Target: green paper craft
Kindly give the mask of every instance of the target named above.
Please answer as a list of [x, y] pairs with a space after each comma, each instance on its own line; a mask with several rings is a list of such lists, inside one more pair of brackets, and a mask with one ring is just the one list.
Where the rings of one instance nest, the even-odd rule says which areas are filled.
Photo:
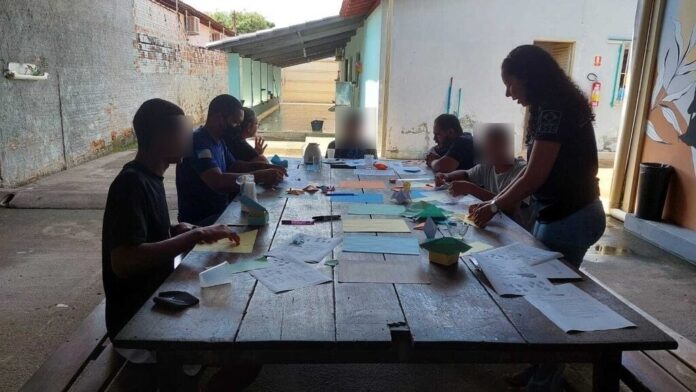
[[450, 255], [457, 254], [468, 251], [472, 247], [460, 240], [452, 237], [442, 237], [436, 239], [430, 240], [423, 243], [419, 246], [431, 252], [435, 252], [441, 254]]
[[432, 205], [427, 207], [413, 217], [420, 220], [423, 219], [431, 218], [436, 221], [439, 220], [443, 220], [447, 218], [443, 210], [438, 207]]

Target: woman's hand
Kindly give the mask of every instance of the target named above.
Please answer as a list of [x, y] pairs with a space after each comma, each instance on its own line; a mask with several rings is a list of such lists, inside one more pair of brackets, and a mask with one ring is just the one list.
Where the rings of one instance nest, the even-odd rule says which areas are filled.
[[259, 155], [263, 155], [268, 145], [266, 144], [264, 139], [262, 138], [264, 137], [255, 137], [255, 145], [254, 149]]
[[487, 203], [482, 203], [471, 205], [469, 209], [469, 217], [478, 227], [483, 228], [487, 225], [490, 220], [497, 214], [493, 212], [492, 205], [494, 204], [491, 202], [485, 202]]
[[449, 188], [449, 193], [453, 196], [464, 196], [472, 193], [472, 189], [476, 186], [472, 183], [467, 181], [455, 181], [450, 183]]
[[449, 175], [446, 173], [436, 173], [435, 178], [435, 183], [436, 187], [439, 187], [446, 184], [446, 183], [451, 181], [450, 180]]
[[198, 233], [200, 240], [199, 242], [208, 243], [213, 243], [226, 238], [233, 242], [238, 246], [240, 242], [240, 238], [238, 234], [227, 226], [225, 225], [220, 224], [203, 227], [199, 227], [195, 229]]

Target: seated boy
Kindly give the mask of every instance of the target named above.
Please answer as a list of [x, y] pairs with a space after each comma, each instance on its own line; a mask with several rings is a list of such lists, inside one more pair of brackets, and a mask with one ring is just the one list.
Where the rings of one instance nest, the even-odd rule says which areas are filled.
[[[511, 183], [526, 168], [526, 161], [514, 157], [513, 150], [512, 130], [504, 124], [485, 124], [482, 130], [482, 142], [483, 162], [467, 170], [459, 170], [449, 173], [436, 173], [436, 185], [449, 184], [449, 191], [454, 196], [472, 195], [483, 201], [491, 200]], [[525, 205], [513, 218], [526, 228], [529, 222], [529, 208]]]
[[473, 138], [471, 134], [463, 131], [458, 118], [451, 114], [442, 114], [435, 119], [433, 127], [434, 140], [437, 144], [435, 148], [431, 148], [426, 156], [426, 162], [428, 166], [432, 168], [434, 172], [449, 173], [458, 170], [464, 170], [469, 169], [474, 166], [474, 149]]
[[239, 243], [238, 234], [223, 225], [198, 227], [183, 223], [171, 226], [163, 181], [163, 176], [169, 165], [179, 162], [189, 148], [190, 124], [181, 108], [170, 102], [159, 99], [152, 99], [143, 103], [134, 116], [133, 125], [138, 144], [138, 150], [134, 160], [126, 164], [110, 186], [105, 209], [102, 234], [102, 271], [106, 302], [106, 324], [109, 337], [113, 339], [122, 328], [155, 291], [174, 268], [174, 258], [178, 255], [187, 252], [199, 242], [212, 242], [227, 238]]
[[347, 114], [339, 134], [337, 134], [337, 139], [329, 143], [327, 149], [334, 149], [334, 158], [341, 159], [362, 159], [366, 155], [373, 155], [374, 158], [377, 158], [377, 152], [375, 146], [370, 144], [366, 139], [365, 130], [362, 113], [357, 110], [350, 110]]
[[[254, 162], [269, 163], [264, 154], [267, 145], [262, 137], [256, 137], [259, 123], [255, 113], [251, 108], [243, 108], [244, 114], [243, 119], [238, 127], [231, 128], [227, 128], [223, 135], [223, 139], [230, 152], [237, 160], [249, 162]], [[248, 139], [253, 137], [255, 142], [253, 147], [246, 141]]]
[[252, 173], [257, 183], [273, 186], [282, 181], [287, 172], [283, 167], [264, 163], [239, 161], [232, 155], [222, 139], [225, 132], [237, 126], [242, 122], [244, 114], [241, 103], [234, 97], [225, 94], [215, 97], [210, 103], [205, 125], [193, 131], [193, 146], [189, 153], [177, 166], [176, 182], [179, 213], [179, 220], [202, 225], [216, 220], [239, 190], [236, 180], [241, 174]]

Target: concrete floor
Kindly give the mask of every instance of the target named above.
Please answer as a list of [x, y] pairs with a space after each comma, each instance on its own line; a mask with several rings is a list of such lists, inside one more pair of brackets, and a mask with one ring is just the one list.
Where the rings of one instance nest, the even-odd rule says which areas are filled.
[[[132, 151], [112, 155], [43, 179], [29, 186], [13, 191], [17, 194], [10, 204], [20, 208], [0, 208], [0, 296], [3, 300], [0, 313], [0, 391], [10, 391], [18, 389], [41, 363], [77, 326], [103, 298], [100, 259], [102, 206], [108, 185], [125, 161], [132, 157]], [[690, 316], [696, 313], [696, 267], [672, 256], [624, 232], [620, 221], [610, 220], [607, 232], [586, 257], [585, 269], [620, 294], [685, 337], [696, 341], [696, 325]], [[520, 366], [460, 365], [424, 366], [402, 365], [298, 365], [298, 366], [267, 366], [249, 390], [381, 390], [390, 389], [413, 390], [501, 390], [500, 376]], [[587, 367], [575, 366], [569, 371], [577, 390], [587, 390]], [[173, 167], [167, 173], [168, 193], [173, 196]], [[175, 210], [175, 204], [170, 201], [170, 208]]]

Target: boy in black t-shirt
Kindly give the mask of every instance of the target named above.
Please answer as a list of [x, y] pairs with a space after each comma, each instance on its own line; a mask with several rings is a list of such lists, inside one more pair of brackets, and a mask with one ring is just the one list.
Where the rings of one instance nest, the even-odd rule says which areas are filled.
[[225, 225], [198, 227], [183, 223], [171, 226], [163, 182], [163, 176], [169, 165], [179, 162], [189, 149], [191, 125], [180, 108], [171, 102], [159, 99], [152, 99], [143, 103], [134, 116], [133, 126], [138, 142], [138, 151], [134, 160], [126, 164], [110, 186], [103, 220], [102, 262], [103, 280], [106, 298], [106, 320], [108, 335], [112, 340], [173, 270], [173, 261], [176, 256], [188, 251], [198, 242], [214, 242], [225, 238], [239, 243], [239, 236]]

